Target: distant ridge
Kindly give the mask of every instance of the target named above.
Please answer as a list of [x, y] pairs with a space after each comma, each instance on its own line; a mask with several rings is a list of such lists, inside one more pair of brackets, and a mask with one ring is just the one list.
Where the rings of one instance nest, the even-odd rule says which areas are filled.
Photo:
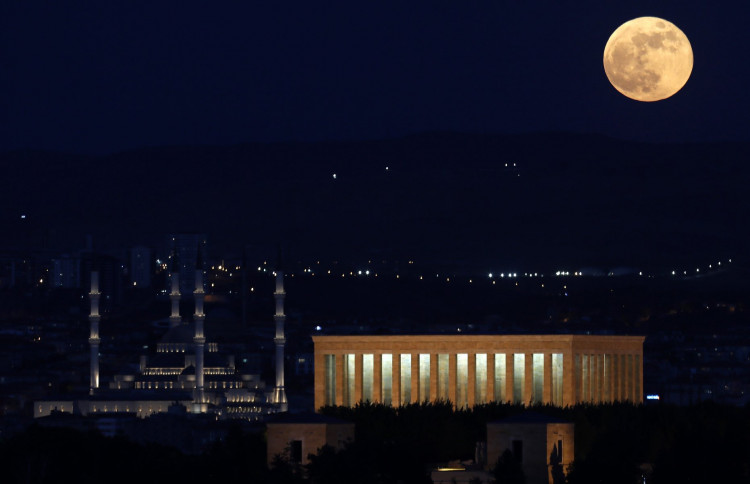
[[557, 133], [502, 135], [432, 132], [379, 141], [250, 144], [222, 147], [152, 147], [103, 156], [84, 156], [38, 151], [18, 151], [0, 154], [4, 174], [0, 200], [4, 209], [1, 221], [9, 246], [20, 245], [18, 219], [22, 213], [29, 215], [23, 230], [41, 235], [50, 248], [82, 246], [84, 234], [92, 233], [103, 247], [125, 247], [139, 243], [160, 244], [164, 234], [185, 229], [206, 232], [217, 251], [249, 244], [273, 247], [280, 239], [298, 256], [362, 257], [378, 254], [471, 264], [481, 262], [652, 264], [745, 253], [750, 237], [746, 223], [749, 143], [703, 143], [659, 144], [628, 142], [597, 135]]

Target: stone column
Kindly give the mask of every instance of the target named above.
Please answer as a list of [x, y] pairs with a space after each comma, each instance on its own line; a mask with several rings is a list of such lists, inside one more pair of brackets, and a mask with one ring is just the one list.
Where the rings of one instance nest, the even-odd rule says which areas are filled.
[[335, 403], [338, 407], [343, 405], [344, 371], [344, 356], [341, 352], [336, 354], [335, 365], [336, 370], [335, 381]]
[[615, 389], [614, 391], [615, 395], [615, 401], [622, 401], [622, 362], [619, 354], [612, 355], [614, 370], [612, 377], [614, 381]]
[[456, 353], [449, 353], [449, 385], [448, 398], [453, 404], [455, 409], [457, 402], [456, 388], [457, 374], [457, 357]]
[[392, 356], [392, 406], [396, 407], [400, 405], [401, 392], [400, 391], [401, 381], [400, 376], [401, 374], [400, 353], [394, 353]]
[[605, 357], [605, 401], [609, 403], [614, 402], [613, 393], [613, 359], [611, 354], [606, 354]]
[[524, 368], [525, 372], [524, 381], [524, 391], [523, 389], [524, 396], [523, 401], [524, 405], [528, 405], [532, 398], [533, 384], [533, 353], [525, 353], [524, 360]]
[[544, 404], [548, 404], [552, 403], [552, 358], [551, 354], [544, 352], [543, 369], [543, 396], [542, 401]]
[[[506, 377], [505, 381], [506, 387], [506, 400], [512, 403], [515, 402], [517, 397], [514, 393], [515, 360], [513, 353], [506, 353]], [[519, 399], [523, 400], [522, 399], [522, 394]]]
[[563, 353], [563, 392], [562, 401], [563, 406], [571, 406], [576, 404], [576, 389], [580, 384], [579, 380], [580, 376], [575, 373], [575, 358], [572, 351], [567, 351]]
[[439, 393], [438, 392], [438, 354], [430, 354], [430, 392], [429, 401], [434, 402], [438, 400]]
[[316, 411], [325, 405], [325, 356], [321, 350], [316, 350], [314, 353], [314, 407]]
[[373, 402], [379, 403], [383, 403], [382, 392], [382, 353], [375, 353], [373, 360]]
[[472, 408], [476, 402], [476, 353], [468, 353], [467, 358], [468, 375], [467, 382], [467, 404], [468, 408]]
[[358, 352], [355, 356], [355, 399], [355, 403], [361, 402], [363, 399], [363, 354]]
[[602, 362], [602, 356], [599, 352], [594, 355], [594, 370], [593, 399], [594, 403], [598, 404], [602, 402], [602, 375], [603, 371]]
[[488, 353], [487, 356], [487, 401], [490, 402], [495, 401], [495, 353]]
[[630, 374], [627, 355], [623, 353], [622, 357], [622, 363], [623, 385], [623, 401], [630, 401]]
[[639, 363], [637, 369], [636, 375], [635, 376], [637, 380], [638, 385], [635, 387], [641, 390], [635, 396], [635, 403], [639, 404], [643, 402], [643, 395], [644, 391], [643, 386], [643, 368], [644, 364], [642, 354], [638, 354], [637, 356]]
[[411, 394], [413, 403], [417, 403], [422, 401], [426, 398], [419, 394], [419, 387], [421, 375], [420, 374], [419, 358], [419, 354], [411, 353]]

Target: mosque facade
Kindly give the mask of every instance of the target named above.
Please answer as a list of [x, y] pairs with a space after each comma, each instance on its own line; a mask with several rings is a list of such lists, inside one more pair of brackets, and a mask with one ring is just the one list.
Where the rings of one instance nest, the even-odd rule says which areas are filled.
[[137, 369], [113, 375], [107, 388], [100, 385], [100, 365], [99, 358], [100, 332], [98, 273], [92, 271], [90, 297], [90, 373], [89, 396], [78, 398], [37, 401], [34, 405], [34, 417], [45, 417], [56, 411], [85, 415], [101, 413], [128, 413], [143, 417], [167, 412], [174, 406], [184, 406], [188, 412], [197, 414], [214, 413], [219, 418], [236, 418], [248, 420], [262, 420], [269, 414], [288, 410], [284, 383], [284, 274], [280, 267], [276, 272], [276, 312], [275, 317], [276, 385], [268, 390], [258, 374], [242, 373], [235, 363], [235, 356], [223, 353], [218, 343], [206, 339], [204, 332], [204, 296], [203, 271], [199, 260], [196, 271], [194, 291], [195, 309], [191, 322], [180, 315], [179, 308], [182, 297], [176, 263], [171, 272], [171, 305], [170, 328], [157, 344], [156, 351], [151, 357], [141, 356]]

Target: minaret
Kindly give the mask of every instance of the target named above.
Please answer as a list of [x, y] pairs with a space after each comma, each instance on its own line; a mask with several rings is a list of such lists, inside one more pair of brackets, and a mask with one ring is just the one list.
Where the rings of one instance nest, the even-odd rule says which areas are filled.
[[171, 289], [170, 296], [171, 304], [170, 327], [174, 327], [180, 325], [181, 319], [179, 312], [179, 308], [181, 296], [180, 290], [179, 273], [179, 266], [177, 258], [177, 252], [173, 251], [172, 262], [170, 275], [171, 279]]
[[285, 296], [284, 287], [284, 274], [281, 259], [280, 250], [276, 272], [276, 289], [274, 294], [276, 305], [276, 309], [274, 317], [276, 331], [274, 340], [275, 344], [275, 352], [276, 384], [273, 394], [271, 403], [277, 405], [278, 411], [285, 412], [289, 409], [284, 386], [284, 350], [285, 340], [284, 325], [285, 321], [284, 306], [284, 300]]
[[203, 266], [199, 250], [196, 266], [195, 275], [195, 287], [194, 291], [195, 305], [195, 312], [194, 316], [195, 330], [194, 342], [195, 346], [195, 368], [196, 382], [194, 398], [193, 412], [206, 412], [206, 404], [204, 392], [204, 350], [205, 346], [204, 327], [205, 314], [204, 313], [204, 299], [205, 295], [203, 285]]
[[90, 349], [90, 395], [93, 395], [95, 391], [99, 388], [99, 347], [100, 343], [99, 332], [99, 323], [100, 319], [99, 310], [99, 300], [100, 296], [99, 287], [99, 275], [98, 271], [91, 271], [91, 286], [89, 295], [90, 299], [90, 313], [89, 317], [90, 327], [90, 335], [89, 339]]

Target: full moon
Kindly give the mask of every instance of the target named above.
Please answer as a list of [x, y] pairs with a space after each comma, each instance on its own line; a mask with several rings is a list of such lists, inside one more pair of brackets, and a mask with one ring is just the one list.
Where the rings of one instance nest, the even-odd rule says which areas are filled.
[[693, 65], [693, 52], [689, 41], [683, 32], [670, 22], [656, 17], [640, 17], [624, 23], [613, 32], [606, 45], [603, 57], [604, 70], [610, 82], [620, 93], [634, 100], [649, 102], [663, 100], [673, 95], [683, 87], [690, 76]]

